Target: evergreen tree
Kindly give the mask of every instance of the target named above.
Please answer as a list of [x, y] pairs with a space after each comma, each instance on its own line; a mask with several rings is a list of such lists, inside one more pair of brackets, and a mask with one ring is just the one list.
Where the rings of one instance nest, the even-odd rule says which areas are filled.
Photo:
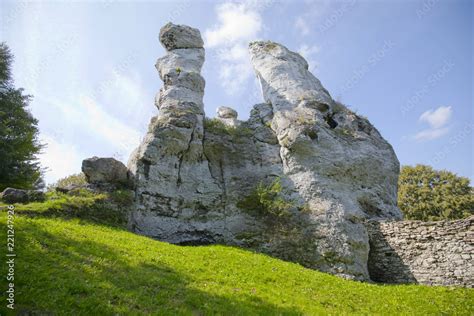
[[429, 166], [423, 165], [416, 165], [415, 167], [409, 166], [403, 166], [399, 177], [398, 204], [404, 214], [406, 219], [427, 220], [455, 219], [467, 217], [474, 214], [474, 197], [473, 190], [470, 186], [470, 180], [464, 177], [460, 177], [453, 173], [445, 170], [438, 171]]
[[14, 87], [11, 72], [11, 66], [13, 57], [8, 47], [5, 43], [0, 43], [0, 192], [7, 187], [23, 188], [25, 189], [34, 188], [36, 183], [41, 183], [41, 169], [37, 157], [42, 147], [38, 139], [38, 122], [27, 109], [31, 96], [24, 94], [23, 89]]

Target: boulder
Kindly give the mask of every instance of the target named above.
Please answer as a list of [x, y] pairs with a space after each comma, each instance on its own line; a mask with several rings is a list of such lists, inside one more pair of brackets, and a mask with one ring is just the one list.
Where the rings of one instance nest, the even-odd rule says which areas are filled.
[[63, 186], [59, 186], [55, 188], [56, 191], [60, 193], [68, 193], [82, 189], [87, 189], [87, 185], [82, 185], [72, 184], [68, 184], [70, 185]]
[[217, 115], [219, 118], [223, 118], [232, 119], [230, 118], [236, 119], [238, 116], [238, 112], [233, 109], [229, 107], [223, 106], [217, 108]]
[[1, 194], [0, 199], [6, 203], [24, 203], [37, 202], [41, 202], [45, 200], [45, 196], [44, 192], [37, 190], [26, 190], [11, 188], [6, 188]]
[[228, 126], [235, 127], [239, 125], [239, 121], [237, 120], [238, 114], [235, 110], [229, 107], [222, 106], [217, 108], [217, 119], [224, 123], [224, 124]]
[[187, 48], [202, 48], [204, 44], [198, 29], [192, 28], [188, 26], [182, 25], [176, 25], [172, 23], [168, 23], [163, 27], [161, 28], [159, 37], [162, 44], [166, 50], [180, 49]]
[[113, 158], [105, 158], [94, 157], [83, 160], [82, 165], [82, 171], [85, 175], [87, 182], [91, 184], [100, 185], [130, 185], [130, 179], [128, 170], [126, 166], [121, 162]]

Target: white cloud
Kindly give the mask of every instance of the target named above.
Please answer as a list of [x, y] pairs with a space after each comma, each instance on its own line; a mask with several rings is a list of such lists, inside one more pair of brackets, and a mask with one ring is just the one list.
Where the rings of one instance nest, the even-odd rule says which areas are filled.
[[[151, 115], [157, 111], [153, 104], [153, 95], [149, 95], [144, 89], [145, 85], [136, 71], [136, 61], [141, 55], [140, 51], [134, 50], [117, 62], [112, 58], [98, 67], [101, 55], [94, 61], [87, 59], [88, 52], [94, 52], [94, 48], [82, 23], [87, 12], [83, 10], [70, 10], [65, 7], [64, 15], [51, 11], [47, 3], [29, 3], [25, 6], [20, 4], [14, 18], [8, 22], [5, 40], [10, 43], [15, 56], [13, 67], [14, 78], [17, 85], [25, 88], [26, 93], [34, 95], [30, 107], [33, 115], [39, 120], [40, 140], [47, 145], [39, 157], [42, 166], [49, 168], [44, 179], [49, 183], [61, 178], [80, 171], [82, 159], [95, 155], [102, 156], [113, 156], [125, 162], [129, 154], [139, 143], [146, 130]], [[54, 23], [49, 23], [52, 18], [64, 27], [58, 29]], [[51, 34], [46, 39], [42, 34]], [[15, 38], [22, 39], [14, 42]]]
[[341, 3], [338, 1], [305, 1], [305, 5], [298, 6], [301, 8], [301, 13], [295, 18], [294, 25], [297, 31], [303, 36], [307, 36], [313, 34], [318, 31], [323, 23], [327, 23], [328, 20], [335, 20], [334, 14], [339, 7], [343, 6], [345, 2]]
[[253, 72], [248, 53], [248, 43], [257, 38], [262, 29], [263, 25], [262, 19], [260, 12], [264, 6], [261, 3], [249, 1], [239, 2], [227, 2], [217, 5], [216, 9], [217, 19], [218, 23], [204, 32], [206, 47], [214, 49], [214, 53], [219, 62], [219, 75], [222, 85], [227, 93], [232, 95], [241, 92], [245, 84], [252, 76]]
[[205, 31], [206, 45], [210, 48], [223, 45], [234, 44], [241, 41], [246, 41], [255, 37], [262, 28], [262, 20], [260, 15], [256, 9], [244, 2], [242, 3], [236, 3], [229, 2], [218, 5], [216, 9], [218, 24], [212, 28]]
[[445, 135], [449, 132], [449, 128], [445, 127], [446, 128], [439, 128], [431, 129], [433, 128], [422, 130], [424, 131], [419, 132], [415, 135], [415, 139], [419, 141], [429, 140], [433, 140], [441, 137]]
[[70, 103], [57, 100], [49, 100], [49, 104], [55, 108], [56, 116], [61, 117], [62, 125], [62, 132], [68, 135], [68, 129], [78, 131], [82, 134], [92, 134], [94, 140], [106, 143], [112, 147], [122, 151], [132, 151], [138, 143], [140, 139], [140, 134], [136, 129], [132, 128], [125, 123], [126, 117], [122, 120], [107, 112], [97, 103], [92, 99], [88, 97], [82, 96], [76, 102]]
[[420, 118], [418, 119], [421, 121], [427, 122], [432, 128], [439, 128], [443, 126], [448, 122], [451, 117], [452, 113], [452, 107], [450, 106], [444, 107], [442, 106], [434, 110], [431, 109], [421, 114]]
[[310, 71], [314, 71], [317, 66], [318, 66], [318, 62], [316, 60], [314, 55], [315, 55], [319, 52], [320, 48], [316, 45], [310, 45], [304, 44], [299, 47], [298, 52], [301, 55], [306, 59], [309, 65], [309, 67]]
[[108, 84], [104, 85], [99, 94], [91, 96], [98, 101], [103, 109], [116, 118], [120, 118], [126, 122], [127, 126], [138, 129], [144, 134], [149, 118], [158, 111], [154, 105], [154, 101], [152, 96], [147, 96], [147, 92], [142, 88], [145, 86], [142, 82], [140, 75], [136, 71], [132, 71], [126, 74], [122, 73], [114, 73]]
[[98, 137], [102, 137], [107, 143], [112, 144], [118, 149], [128, 151], [132, 151], [138, 143], [140, 139], [140, 133], [136, 130], [130, 127], [122, 121], [112, 116], [106, 112], [96, 103], [91, 99], [84, 97], [79, 102], [81, 114], [86, 116], [88, 120], [80, 120], [79, 123], [84, 128], [94, 131]]
[[303, 36], [308, 35], [310, 31], [310, 30], [309, 26], [306, 21], [308, 20], [303, 17], [304, 16], [298, 16], [295, 21], [295, 25], [296, 29], [300, 31]]
[[45, 175], [45, 183], [51, 183], [57, 181], [58, 179], [72, 174], [79, 173], [81, 170], [81, 164], [83, 158], [74, 144], [66, 143], [56, 140], [55, 137], [48, 135], [43, 135], [41, 138], [41, 142], [47, 145], [42, 154], [39, 155], [39, 159], [42, 167], [47, 168]]
[[41, 165], [48, 168], [45, 179], [48, 184], [70, 174], [80, 172], [82, 159], [95, 155], [113, 156], [125, 163], [131, 152], [138, 146], [152, 112], [157, 110], [153, 108], [153, 100], [146, 100], [145, 93], [140, 87], [140, 78], [121, 74], [97, 92], [87, 96], [70, 95], [67, 99], [62, 99], [37, 97], [34, 101], [42, 105], [48, 105], [48, 115], [60, 119], [54, 121], [54, 127], [48, 127], [45, 133], [40, 136], [43, 142], [48, 144], [40, 158]]
[[430, 126], [430, 128], [421, 131], [416, 134], [414, 138], [419, 141], [424, 141], [437, 139], [445, 135], [449, 132], [449, 127], [446, 126], [448, 123], [452, 115], [452, 107], [450, 106], [444, 107], [442, 106], [434, 110], [431, 109], [421, 114], [419, 121], [428, 123]]
[[316, 45], [308, 46], [310, 45], [303, 44], [298, 50], [298, 51], [303, 57], [308, 58], [312, 55], [319, 52], [319, 47]]

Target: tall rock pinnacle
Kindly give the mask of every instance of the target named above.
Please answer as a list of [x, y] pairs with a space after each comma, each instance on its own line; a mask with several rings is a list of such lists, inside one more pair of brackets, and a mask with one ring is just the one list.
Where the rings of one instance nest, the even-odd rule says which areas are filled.
[[252, 42], [249, 47], [253, 65], [261, 84], [264, 98], [272, 107], [274, 115], [271, 125], [277, 136], [281, 147], [280, 153], [284, 168], [284, 172], [294, 184], [300, 194], [308, 204], [311, 214], [310, 220], [316, 225], [315, 235], [322, 233], [326, 237], [318, 241], [318, 250], [324, 258], [329, 256], [333, 259], [327, 261], [324, 270], [335, 273], [352, 275], [363, 279], [368, 277], [366, 263], [369, 249], [367, 232], [362, 222], [366, 217], [375, 217], [400, 219], [402, 215], [396, 205], [397, 183], [399, 168], [399, 163], [392, 148], [367, 120], [356, 115], [340, 104], [336, 104], [318, 80], [308, 70], [308, 63], [298, 54], [290, 51], [283, 46], [272, 42]]
[[[203, 98], [205, 82], [200, 73], [205, 54], [199, 30], [186, 26], [176, 25], [169, 23], [163, 27], [160, 33], [160, 40], [167, 51], [167, 55], [157, 60], [156, 67], [164, 84], [156, 98], [155, 103], [159, 110], [159, 116], [153, 117], [143, 143], [133, 154], [129, 162], [129, 168], [135, 176], [137, 201], [136, 208], [130, 219], [130, 226], [135, 230], [173, 242], [177, 237], [176, 227], [171, 216], [166, 219], [169, 224], [168, 230], [159, 222], [163, 220], [162, 216], [176, 214], [199, 207], [203, 208], [212, 207], [208, 202], [219, 198], [215, 194], [220, 191], [210, 174], [208, 163], [203, 156]], [[203, 198], [202, 194], [195, 195], [202, 190], [207, 193]]]

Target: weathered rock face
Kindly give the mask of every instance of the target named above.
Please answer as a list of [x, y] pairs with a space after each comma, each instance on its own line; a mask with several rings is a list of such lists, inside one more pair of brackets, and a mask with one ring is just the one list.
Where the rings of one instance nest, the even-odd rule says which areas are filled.
[[[204, 117], [202, 97], [203, 98], [205, 82], [200, 73], [204, 60], [204, 51], [199, 31], [188, 27], [168, 24], [160, 31], [160, 39], [167, 51], [167, 55], [157, 60], [156, 67], [164, 85], [156, 99], [156, 104], [160, 112], [150, 123], [149, 130], [142, 144], [132, 155], [129, 165], [130, 170], [135, 174], [137, 203], [135, 212], [131, 214], [130, 227], [137, 232], [175, 243], [212, 242], [216, 239], [215, 235], [224, 234], [224, 224], [226, 217], [218, 206], [222, 201], [220, 182], [212, 176], [208, 160], [205, 156], [203, 143], [204, 135], [203, 121]], [[181, 39], [180, 34], [186, 35]]]
[[136, 232], [169, 242], [183, 244], [222, 243], [252, 248], [288, 260], [295, 261], [307, 266], [350, 278], [368, 279], [367, 264], [369, 245], [367, 232], [362, 222], [369, 218], [401, 219], [401, 214], [396, 205], [396, 197], [399, 163], [391, 147], [370, 123], [334, 101], [318, 80], [309, 72], [306, 61], [299, 55], [278, 44], [267, 42], [255, 42], [250, 45], [252, 63], [261, 82], [266, 103], [254, 105], [249, 121], [237, 122], [237, 113], [230, 108], [219, 108], [217, 120], [204, 120], [203, 102], [204, 80], [199, 74], [205, 57], [199, 30], [168, 23], [159, 34], [168, 55], [159, 59], [156, 66], [164, 85], [156, 99], [159, 115], [152, 118], [146, 138], [129, 160], [129, 169], [133, 172], [136, 188], [136, 203], [129, 222], [130, 228]]
[[271, 125], [276, 134], [281, 148], [280, 153], [285, 174], [292, 183], [296, 191], [308, 205], [310, 212], [308, 224], [314, 236], [326, 236], [322, 239], [314, 238], [317, 250], [323, 257], [332, 257], [321, 266], [327, 271], [363, 279], [368, 277], [366, 265], [369, 250], [367, 232], [361, 221], [365, 218], [388, 218], [401, 219], [401, 213], [396, 205], [397, 183], [399, 168], [399, 163], [392, 148], [368, 121], [356, 115], [341, 105], [335, 103], [319, 81], [308, 70], [308, 64], [301, 56], [274, 42], [255, 42], [250, 45], [251, 60], [261, 84], [265, 101], [272, 105], [274, 116]]
[[177, 26], [171, 23], [169, 23], [161, 28], [159, 37], [160, 41], [167, 50], [179, 49], [186, 48], [203, 48], [203, 42], [199, 30], [183, 25]]
[[129, 173], [127, 168], [124, 164], [117, 160], [113, 158], [105, 158], [94, 157], [83, 160], [82, 165], [82, 171], [85, 175], [87, 182], [94, 185], [128, 185], [131, 181]]

